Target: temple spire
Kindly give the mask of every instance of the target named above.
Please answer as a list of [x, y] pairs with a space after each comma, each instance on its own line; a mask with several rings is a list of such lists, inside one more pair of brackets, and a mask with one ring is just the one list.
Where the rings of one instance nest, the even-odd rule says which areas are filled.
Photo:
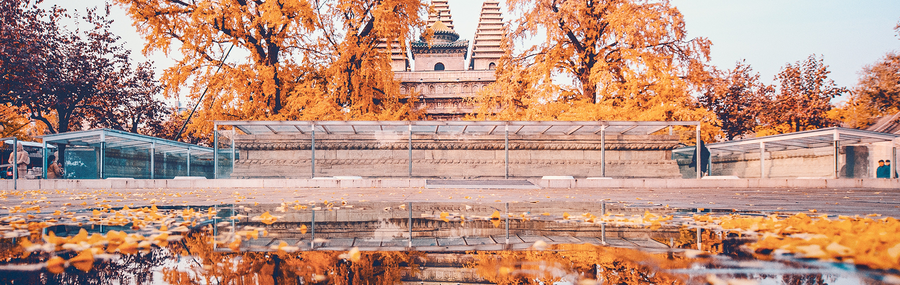
[[433, 8], [435, 11], [435, 13], [430, 13], [427, 22], [426, 27], [431, 27], [435, 22], [439, 21], [441, 22], [451, 29], [455, 30], [449, 5], [448, 0], [433, 0], [432, 3]]
[[503, 21], [498, 0], [486, 0], [483, 4], [478, 26], [475, 36], [469, 69], [480, 70], [486, 70], [493, 69], [503, 54], [501, 49], [501, 45], [503, 34]]

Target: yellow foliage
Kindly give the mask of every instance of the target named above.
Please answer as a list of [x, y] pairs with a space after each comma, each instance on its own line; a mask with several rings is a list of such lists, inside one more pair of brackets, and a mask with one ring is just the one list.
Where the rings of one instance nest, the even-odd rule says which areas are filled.
[[74, 257], [68, 261], [71, 265], [80, 270], [86, 272], [90, 271], [93, 265], [94, 259], [93, 254], [88, 250], [84, 250]]
[[782, 250], [805, 257], [834, 261], [847, 261], [877, 269], [900, 268], [900, 234], [900, 221], [892, 217], [875, 220], [870, 217], [854, 217], [840, 216], [836, 219], [831, 219], [825, 215], [812, 217], [803, 212], [783, 218], [773, 215], [766, 217], [746, 217], [738, 215], [732, 215], [709, 219], [702, 219], [695, 215], [695, 220], [717, 223], [726, 230], [736, 230], [751, 231], [764, 234], [759, 241], [749, 244], [748, 247], [760, 253]]
[[57, 274], [64, 272], [65, 268], [65, 263], [66, 261], [62, 258], [58, 256], [52, 256], [47, 262], [47, 267], [48, 271], [52, 273]]
[[[497, 81], [482, 90], [476, 99], [476, 114], [467, 119], [563, 121], [627, 120], [636, 121], [702, 121], [703, 140], [710, 141], [722, 134], [715, 125], [716, 116], [698, 105], [696, 100], [691, 94], [698, 91], [709, 75], [705, 68], [711, 43], [705, 38], [687, 39], [681, 14], [666, 1], [649, 2], [637, 1], [588, 1], [514, 0], [509, 2], [511, 9], [522, 13], [523, 17], [513, 21], [507, 35], [500, 44], [505, 53], [496, 67]], [[538, 34], [545, 34], [545, 39], [519, 53], [512, 53], [513, 41], [531, 38]], [[692, 129], [687, 129], [681, 141], [688, 142], [693, 135]], [[674, 49], [647, 48], [665, 45]]]
[[[124, 6], [147, 42], [143, 53], [159, 51], [169, 55], [174, 43], [178, 43], [182, 58], [172, 67], [165, 70], [161, 78], [167, 97], [176, 97], [186, 89], [194, 102], [200, 101], [205, 90], [208, 94], [203, 98], [198, 112], [192, 120], [188, 132], [202, 138], [210, 135], [214, 120], [403, 120], [419, 116], [410, 108], [415, 102], [415, 96], [405, 97], [399, 93], [399, 83], [395, 81], [390, 66], [390, 52], [378, 44], [405, 45], [414, 28], [425, 25], [418, 15], [425, 11], [426, 5], [420, 0], [405, 0], [253, 1], [228, 0], [211, 2], [116, 0], [118, 4]], [[230, 57], [217, 69], [223, 58], [231, 51]], [[243, 59], [235, 54], [247, 54]]]
[[[474, 253], [475, 258], [467, 267], [474, 268], [478, 274], [489, 282], [499, 284], [551, 284], [562, 279], [558, 272], [580, 272], [582, 281], [601, 280], [611, 284], [677, 284], [684, 281], [677, 276], [666, 272], [665, 269], [682, 268], [691, 262], [681, 257], [667, 258], [666, 254], [648, 254], [632, 249], [605, 247], [590, 245], [558, 244], [546, 251], [481, 251]], [[641, 275], [629, 274], [633, 272], [647, 273]], [[598, 272], [602, 276], [594, 276]]]

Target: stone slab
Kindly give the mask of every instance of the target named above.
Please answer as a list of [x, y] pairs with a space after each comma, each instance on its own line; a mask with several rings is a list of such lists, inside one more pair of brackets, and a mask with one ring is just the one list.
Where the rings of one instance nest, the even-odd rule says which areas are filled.
[[427, 179], [425, 188], [442, 188], [465, 189], [540, 189], [540, 187], [527, 180], [521, 179], [497, 180], [456, 179]]
[[605, 240], [608, 245], [620, 247], [632, 247], [636, 246], [635, 244], [629, 241], [622, 238], [616, 237], [606, 237]]
[[519, 235], [518, 237], [525, 243], [533, 243], [539, 240], [546, 242], [551, 242], [551, 240], [543, 236], [531, 235]]
[[410, 240], [405, 238], [394, 238], [392, 239], [386, 239], [382, 240], [381, 246], [384, 247], [397, 247], [404, 248], [409, 246], [410, 242]]
[[585, 243], [597, 245], [602, 245], [602, 241], [598, 238], [594, 237], [578, 237], [576, 238], [582, 242], [580, 243]]
[[450, 238], [438, 238], [437, 241], [439, 246], [462, 246], [466, 245], [465, 241], [463, 238], [457, 237], [452, 237]]
[[466, 244], [471, 245], [492, 245], [497, 243], [494, 240], [489, 237], [464, 237]]
[[635, 238], [627, 238], [628, 241], [633, 243], [643, 248], [670, 248], [666, 245], [651, 239]]
[[548, 240], [549, 239], [554, 243], [575, 244], [580, 244], [581, 242], [582, 241], [574, 237], [568, 236], [547, 236]]
[[381, 238], [357, 238], [353, 244], [353, 246], [360, 247], [379, 247], [382, 245], [383, 239]]
[[[348, 247], [352, 247], [354, 244], [354, 238], [331, 238], [326, 241], [327, 242], [321, 243], [317, 243], [315, 244], [317, 248], [332, 247], [339, 247], [343, 248]], [[379, 244], [380, 246], [380, 241]]]
[[[506, 235], [495, 235], [491, 236], [498, 244], [505, 244], [506, 242]], [[512, 244], [523, 243], [523, 242], [518, 236], [510, 234], [509, 239], [509, 243]]]
[[437, 240], [436, 238], [413, 238], [412, 240], [412, 244], [414, 247], [431, 246], [436, 246], [438, 245]]

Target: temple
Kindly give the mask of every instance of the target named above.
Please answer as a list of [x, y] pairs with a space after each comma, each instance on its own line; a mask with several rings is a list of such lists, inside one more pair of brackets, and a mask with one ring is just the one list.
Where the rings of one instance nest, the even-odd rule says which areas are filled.
[[430, 42], [423, 36], [418, 40], [409, 44], [413, 65], [409, 64], [406, 52], [400, 48], [392, 47], [392, 67], [397, 79], [401, 81], [401, 93], [406, 94], [417, 92], [419, 97], [418, 108], [424, 110], [426, 119], [457, 120], [473, 111], [472, 103], [466, 101], [476, 96], [478, 91], [495, 81], [494, 69], [502, 54], [501, 45], [503, 25], [499, 2], [495, 0], [484, 1], [473, 47], [469, 59], [469, 41], [461, 38], [454, 28], [452, 16], [447, 0], [435, 0], [431, 2], [435, 11], [428, 16], [427, 28], [432, 34]]

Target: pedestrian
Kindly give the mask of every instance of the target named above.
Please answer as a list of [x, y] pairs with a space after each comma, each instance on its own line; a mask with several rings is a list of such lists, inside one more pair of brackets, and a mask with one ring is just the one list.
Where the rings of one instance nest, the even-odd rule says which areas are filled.
[[[699, 142], [700, 148], [700, 165], [701, 173], [708, 175], [708, 166], [711, 153], [710, 153], [708, 148], [706, 147], [704, 142], [702, 140]], [[692, 160], [689, 165], [689, 167], [693, 168], [697, 167], [697, 157], [696, 150], [692, 152]]]
[[8, 160], [9, 164], [14, 164], [16, 167], [17, 173], [15, 174], [18, 179], [23, 179], [25, 174], [27, 171], [28, 164], [30, 164], [30, 158], [28, 154], [24, 149], [24, 147], [20, 142], [17, 146], [17, 151], [12, 153], [11, 154]]
[[878, 162], [878, 166], [876, 170], [876, 178], [888, 178], [889, 169], [888, 167], [886, 171], [884, 160], [879, 160]]
[[895, 170], [893, 173], [893, 175], [891, 175], [891, 161], [889, 160], [885, 160], [885, 171], [887, 174], [885, 178], [897, 178], [898, 176]]
[[60, 169], [59, 163], [54, 160], [56, 159], [55, 155], [50, 155], [48, 158], [49, 165], [47, 169], [47, 179], [57, 179], [61, 178], [63, 173], [61, 167]]

